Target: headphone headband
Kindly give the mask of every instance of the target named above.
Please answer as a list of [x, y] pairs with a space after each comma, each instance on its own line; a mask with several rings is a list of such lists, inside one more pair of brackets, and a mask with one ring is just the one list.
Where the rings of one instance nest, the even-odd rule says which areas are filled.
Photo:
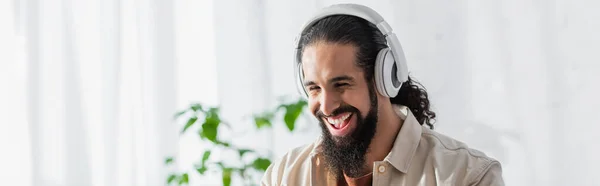
[[397, 68], [396, 77], [399, 82], [404, 82], [408, 80], [408, 70], [403, 50], [397, 37], [392, 31], [394, 31], [389, 24], [375, 11], [367, 6], [355, 4], [339, 4], [326, 7], [320, 10], [310, 19], [304, 24], [300, 33], [295, 39], [294, 71], [297, 78], [297, 87], [299, 92], [305, 96], [308, 95], [302, 84], [303, 76], [301, 65], [301, 57], [300, 50], [301, 52], [300, 40], [303, 35], [318, 21], [326, 17], [334, 15], [349, 15], [361, 18], [375, 25], [384, 36], [395, 62]]

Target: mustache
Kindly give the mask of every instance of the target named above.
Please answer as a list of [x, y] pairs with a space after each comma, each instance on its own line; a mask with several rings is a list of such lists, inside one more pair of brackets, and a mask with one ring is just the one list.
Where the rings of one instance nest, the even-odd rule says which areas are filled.
[[317, 117], [320, 118], [328, 117], [338, 115], [342, 113], [348, 112], [359, 113], [359, 110], [356, 108], [352, 106], [348, 105], [342, 105], [334, 110], [331, 114], [332, 115], [326, 115], [320, 110], [315, 110], [315, 112], [314, 112]]

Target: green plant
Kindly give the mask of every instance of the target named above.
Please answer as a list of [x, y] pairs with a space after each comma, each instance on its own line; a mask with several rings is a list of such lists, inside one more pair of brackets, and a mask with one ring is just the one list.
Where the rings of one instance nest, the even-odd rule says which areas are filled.
[[[263, 173], [271, 163], [271, 157], [262, 155], [253, 149], [238, 147], [232, 143], [232, 141], [219, 135], [221, 130], [232, 130], [231, 125], [223, 119], [220, 115], [219, 107], [207, 107], [198, 103], [194, 103], [187, 108], [175, 114], [175, 119], [182, 119], [186, 122], [181, 131], [181, 134], [191, 131], [190, 128], [195, 125], [201, 124], [195, 134], [197, 134], [201, 140], [209, 142], [210, 147], [200, 147], [206, 149], [201, 156], [201, 161], [194, 165], [194, 170], [177, 173], [171, 173], [167, 178], [167, 184], [184, 185], [189, 184], [189, 175], [195, 172], [201, 175], [205, 175], [209, 170], [220, 171], [222, 176], [222, 182], [224, 186], [230, 186], [232, 178], [236, 175], [240, 177], [249, 185], [258, 184], [252, 178], [252, 171]], [[306, 101], [300, 99], [290, 103], [281, 103], [274, 108], [252, 116], [252, 120], [257, 130], [271, 128], [280, 114], [282, 114], [283, 121], [290, 132], [294, 130], [296, 121], [306, 106]], [[232, 163], [221, 160], [213, 161], [209, 161], [210, 157], [217, 150], [221, 154], [229, 152], [234, 154], [238, 157], [237, 162]], [[176, 160], [172, 157], [168, 157], [164, 160], [166, 165], [171, 165]], [[231, 164], [238, 164], [237, 166]]]

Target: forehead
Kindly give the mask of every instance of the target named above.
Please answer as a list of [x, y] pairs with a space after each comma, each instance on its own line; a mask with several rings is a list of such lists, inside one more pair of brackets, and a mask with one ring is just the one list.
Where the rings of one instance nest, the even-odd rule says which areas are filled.
[[362, 72], [360, 68], [357, 67], [355, 63], [356, 57], [355, 57], [357, 49], [353, 44], [342, 44], [323, 42], [317, 42], [317, 43], [306, 46], [302, 55], [302, 66], [304, 73], [304, 79], [310, 81], [318, 81], [323, 80], [325, 81], [330, 78], [337, 76], [346, 75], [356, 78]]

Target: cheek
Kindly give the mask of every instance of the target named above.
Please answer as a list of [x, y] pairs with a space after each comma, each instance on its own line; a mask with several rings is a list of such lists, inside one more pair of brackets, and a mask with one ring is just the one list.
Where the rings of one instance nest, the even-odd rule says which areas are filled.
[[308, 108], [311, 113], [312, 114], [316, 116], [316, 111], [318, 111], [319, 105], [318, 101], [315, 100], [311, 98], [310, 97], [308, 101], [307, 99]]
[[371, 108], [370, 107], [370, 100], [368, 92], [364, 92], [364, 94], [361, 90], [361, 92], [356, 92], [352, 94], [346, 94], [343, 98], [345, 103], [354, 107], [358, 109], [363, 117], [367, 117], [366, 116]]

